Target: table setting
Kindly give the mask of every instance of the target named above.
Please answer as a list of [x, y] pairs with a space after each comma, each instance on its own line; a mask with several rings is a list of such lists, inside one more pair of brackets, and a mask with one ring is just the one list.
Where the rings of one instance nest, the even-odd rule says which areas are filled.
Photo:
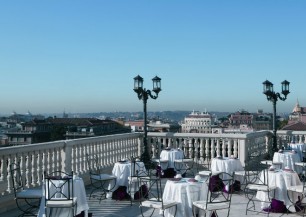
[[[257, 198], [262, 201], [267, 200], [269, 199], [267, 198], [272, 198], [275, 203], [279, 202], [283, 203], [285, 207], [289, 207], [292, 204], [288, 197], [287, 192], [288, 187], [292, 186], [301, 185], [302, 185], [302, 182], [301, 182], [297, 173], [289, 167], [285, 167], [284, 169], [278, 169], [273, 166], [272, 166], [267, 170], [265, 170], [259, 174], [262, 178], [264, 171], [266, 174], [264, 175], [268, 176], [269, 186], [275, 186], [275, 192], [271, 193], [270, 194], [269, 196], [267, 192], [259, 191], [257, 192], [256, 197]], [[298, 201], [298, 194], [292, 193], [291, 191], [290, 196], [294, 201]], [[264, 202], [261, 202], [261, 208], [265, 210], [270, 205]], [[276, 210], [274, 210], [270, 208], [270, 212], [279, 212]]]
[[296, 171], [298, 173], [302, 173], [301, 168], [295, 167], [295, 163], [301, 162], [300, 155], [296, 152], [298, 151], [292, 150], [284, 150], [280, 149], [279, 151], [274, 153], [273, 158], [273, 162], [281, 162], [282, 164], [282, 168], [288, 167], [289, 168], [292, 170]]
[[[183, 159], [184, 158], [184, 154], [182, 150], [178, 148], [178, 149], [167, 148], [163, 150], [162, 150], [160, 154], [160, 159], [168, 160], [168, 168], [174, 168], [174, 161], [179, 159]], [[162, 168], [163, 170], [167, 168]]]
[[[192, 202], [200, 200], [205, 200], [207, 196], [208, 187], [205, 179], [202, 179], [198, 174], [193, 178], [182, 178], [181, 173], [172, 178], [167, 180], [163, 193], [163, 200], [173, 200], [180, 203], [177, 205], [177, 209], [176, 216], [181, 217], [192, 216]], [[175, 212], [175, 208], [172, 208], [165, 210], [165, 217], [173, 217]]]
[[[132, 165], [136, 165], [135, 172], [136, 170], [140, 172], [143, 170], [146, 171], [145, 167], [143, 162], [140, 161], [140, 159], [136, 159], [137, 163], [138, 164], [132, 164], [132, 162], [130, 160], [126, 159], [122, 159], [120, 160], [114, 164], [114, 166], [112, 170], [112, 174], [116, 176], [116, 185], [114, 189], [116, 190], [120, 186], [125, 186], [127, 189], [129, 185], [129, 181], [128, 179], [131, 175], [131, 169]], [[107, 198], [109, 198], [113, 195], [112, 194], [111, 192], [107, 194]]]

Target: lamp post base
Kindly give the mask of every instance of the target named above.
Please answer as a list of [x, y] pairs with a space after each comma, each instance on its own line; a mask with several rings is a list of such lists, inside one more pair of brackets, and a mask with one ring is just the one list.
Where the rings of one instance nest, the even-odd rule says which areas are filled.
[[146, 168], [146, 169], [150, 169], [151, 165], [151, 158], [148, 152], [149, 151], [144, 151], [141, 156], [141, 160], [144, 164]]

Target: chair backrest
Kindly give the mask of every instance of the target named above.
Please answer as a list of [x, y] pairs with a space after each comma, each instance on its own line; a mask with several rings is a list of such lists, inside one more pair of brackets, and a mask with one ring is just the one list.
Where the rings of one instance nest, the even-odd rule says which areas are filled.
[[23, 178], [21, 174], [20, 165], [19, 163], [11, 163], [10, 166], [10, 172], [12, 183], [12, 184], [14, 191], [15, 196], [16, 198], [16, 193], [23, 190], [24, 188], [24, 183]]
[[256, 183], [258, 179], [258, 175], [259, 175], [263, 168], [263, 167], [261, 164], [261, 157], [256, 155], [251, 155], [246, 159], [244, 168], [245, 174], [246, 183], [248, 184], [252, 183]]
[[261, 164], [259, 168], [260, 168], [261, 171], [260, 172], [258, 176], [258, 182], [259, 184], [268, 185], [268, 186], [270, 185], [269, 180], [269, 171], [270, 169], [268, 168], [272, 167], [266, 162], [265, 164]]
[[98, 157], [96, 156], [89, 156], [89, 154], [86, 154], [86, 159], [90, 175], [98, 175], [102, 174], [102, 172], [101, 168], [98, 163]]
[[140, 176], [148, 176], [150, 170], [147, 170], [144, 163], [140, 161], [140, 158], [136, 157], [132, 157], [131, 160], [131, 176], [137, 177]]
[[198, 170], [199, 170], [202, 169], [200, 170], [210, 171], [211, 169], [211, 159], [210, 155], [205, 155], [203, 156], [198, 158], [198, 163], [197, 161], [198, 166]]
[[45, 199], [46, 201], [51, 200], [61, 201], [69, 200], [73, 200], [74, 196], [73, 183], [73, 172], [69, 173], [68, 173], [61, 171], [55, 171], [48, 174], [44, 171], [45, 189]]
[[[161, 202], [162, 204], [162, 209], [163, 207], [163, 201], [162, 197], [163, 195], [163, 191], [161, 183], [161, 178], [159, 177], [139, 177], [139, 180], [140, 186], [146, 186], [146, 188], [140, 188], [140, 193], [143, 197], [144, 200], [154, 201]], [[140, 200], [140, 205], [142, 202], [142, 200]]]
[[232, 194], [234, 190], [232, 189], [234, 185], [234, 173], [230, 174], [225, 172], [222, 172], [217, 175], [212, 175], [211, 173], [209, 180], [209, 188], [207, 192], [207, 202], [206, 207], [213, 203], [222, 203], [226, 202], [230, 205]]

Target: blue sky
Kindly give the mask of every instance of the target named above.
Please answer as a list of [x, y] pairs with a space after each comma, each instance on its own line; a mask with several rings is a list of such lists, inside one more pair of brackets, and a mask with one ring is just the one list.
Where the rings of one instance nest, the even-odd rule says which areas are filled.
[[180, 110], [235, 111], [241, 108], [255, 113], [258, 108], [272, 113], [272, 103], [267, 101], [262, 92], [262, 82], [267, 79], [273, 83], [275, 91], [281, 92], [281, 82], [286, 79], [290, 82], [290, 93], [286, 101], [277, 101], [277, 112], [291, 112], [298, 99], [301, 106], [306, 106], [306, 0], [205, 0], [191, 1], [173, 0], [135, 1], [101, 0], [81, 1], [77, 0], [37, 1], [11, 1], [1, 0], [0, 8], [0, 115], [13, 112], [26, 113], [29, 109], [32, 113], [75, 112], [142, 111], [143, 105], [133, 90], [133, 78], [139, 74], [144, 78], [144, 87], [152, 89], [152, 78], [157, 75], [162, 79], [162, 89], [157, 100], [148, 99], [148, 111]]

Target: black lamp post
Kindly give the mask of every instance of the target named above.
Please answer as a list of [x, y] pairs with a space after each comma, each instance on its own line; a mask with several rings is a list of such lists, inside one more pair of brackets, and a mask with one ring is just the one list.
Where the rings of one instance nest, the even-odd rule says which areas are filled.
[[139, 75], [134, 78], [134, 90], [137, 94], [139, 100], [143, 100], [144, 123], [144, 140], [143, 138], [144, 151], [142, 154], [141, 159], [145, 164], [149, 164], [150, 162], [150, 156], [148, 148], [147, 135], [147, 101], [150, 96], [153, 99], [157, 99], [158, 95], [158, 94], [161, 90], [161, 80], [160, 78], [156, 76], [152, 79], [153, 83], [153, 89], [152, 91], [157, 95], [152, 95], [151, 91], [144, 88], [143, 87], [143, 78]]
[[278, 93], [274, 92], [273, 87], [273, 83], [271, 83], [271, 82], [267, 80], [263, 82], [263, 92], [266, 96], [268, 101], [271, 101], [273, 104], [273, 145], [272, 150], [273, 152], [277, 151], [277, 139], [276, 130], [277, 132], [276, 125], [276, 103], [278, 99], [284, 101], [287, 99], [287, 95], [290, 93], [289, 90], [289, 86], [290, 82], [289, 82], [286, 80], [285, 80], [281, 83], [282, 85], [282, 90], [281, 94], [285, 95], [283, 97]]

